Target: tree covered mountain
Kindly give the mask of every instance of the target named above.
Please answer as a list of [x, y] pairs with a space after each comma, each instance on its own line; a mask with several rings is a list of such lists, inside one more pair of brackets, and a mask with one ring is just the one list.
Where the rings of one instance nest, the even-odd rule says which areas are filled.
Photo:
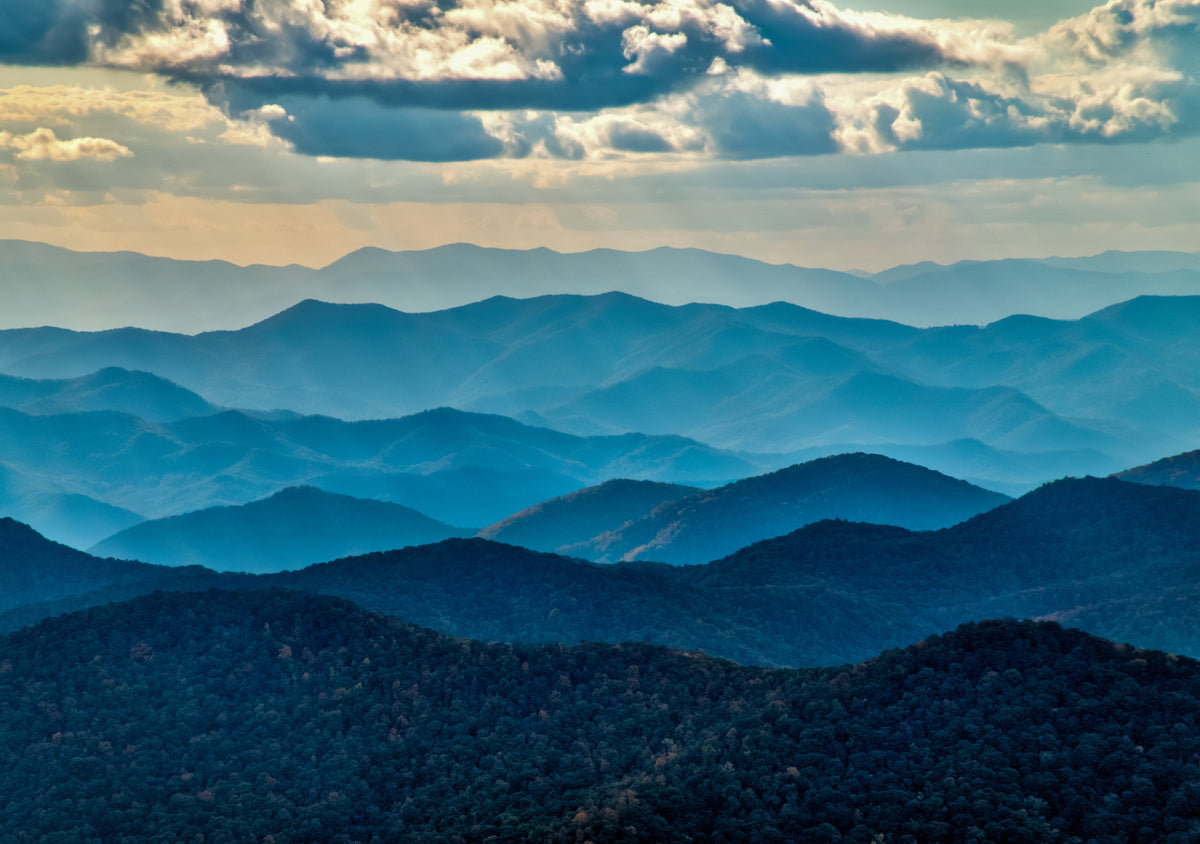
[[853, 666], [768, 671], [644, 645], [511, 645], [452, 639], [327, 597], [269, 591], [159, 594], [55, 619], [0, 639], [0, 694], [8, 703], [0, 720], [0, 821], [13, 840], [144, 841], [148, 836], [237, 840], [648, 842], [787, 841], [904, 842], [1013, 841], [1114, 844], [1142, 840], [1181, 844], [1200, 835], [1196, 806], [1200, 796], [1200, 666], [1190, 659], [1118, 645], [1052, 624], [1007, 621], [972, 624]]
[[1056, 618], [1106, 637], [1185, 654], [1200, 654], [1200, 639], [1194, 621], [1200, 598], [1200, 492], [1127, 483], [1113, 479], [1070, 479], [1051, 484], [953, 527], [928, 532], [842, 521], [822, 521], [703, 565], [677, 567], [641, 562], [604, 565], [478, 539], [461, 539], [337, 560], [278, 575], [223, 575], [196, 567], [178, 569], [97, 559], [47, 542], [15, 522], [0, 523], [0, 585], [17, 584], [7, 612], [0, 612], [0, 629], [10, 630], [52, 614], [161, 589], [225, 586], [241, 589], [274, 586], [340, 596], [451, 634], [496, 641], [645, 641], [765, 665], [819, 665], [855, 661], [970, 620], [993, 617]]
[[89, 550], [96, 555], [131, 559], [168, 565], [199, 565], [220, 571], [274, 572], [373, 551], [435, 542], [454, 536], [471, 536], [475, 530], [449, 526], [401, 505], [340, 495], [309, 487], [289, 487], [267, 498], [246, 505], [209, 508], [177, 516], [142, 522], [111, 536]]

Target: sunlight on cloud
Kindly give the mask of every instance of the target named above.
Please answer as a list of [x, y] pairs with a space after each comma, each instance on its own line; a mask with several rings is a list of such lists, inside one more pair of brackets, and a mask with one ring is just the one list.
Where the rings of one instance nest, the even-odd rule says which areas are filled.
[[64, 123], [98, 112], [106, 112], [123, 115], [141, 123], [161, 126], [172, 131], [191, 131], [212, 124], [229, 122], [226, 116], [197, 93], [183, 95], [169, 94], [159, 91], [118, 91], [110, 87], [98, 88], [73, 85], [38, 86], [21, 85], [0, 90], [0, 122], [48, 122]]
[[[1200, 133], [1200, 0], [1115, 0], [1036, 35], [1018, 38], [1007, 20], [927, 19], [843, 8], [823, 0], [659, 0], [468, 0], [446, 8], [431, 0], [346, 0], [324, 3], [233, 0], [115, 6], [88, 23], [67, 0], [47, 0], [41, 16], [10, 18], [29, 35], [0, 43], [0, 62], [72, 65], [70, 79], [119, 75], [96, 65], [137, 69], [117, 85], [13, 84], [0, 92], [2, 202], [13, 206], [52, 194], [83, 208], [111, 192], [127, 210], [146, 197], [216, 203], [251, 200], [276, 210], [292, 202], [324, 219], [321, 198], [384, 209], [397, 195], [455, 211], [404, 221], [411, 231], [442, 231], [441, 239], [479, 240], [463, 222], [519, 240], [521, 233], [496, 221], [520, 220], [547, 243], [604, 246], [602, 237], [651, 245], [653, 236], [789, 255], [785, 237], [761, 234], [769, 218], [734, 234], [702, 219], [695, 203], [721, 207], [734, 195], [794, 202], [773, 210], [810, 247], [813, 219], [832, 216], [869, 237], [880, 231], [873, 207], [908, 226], [919, 200], [839, 205], [819, 190], [878, 191], [911, 177], [894, 175], [919, 155], [947, 155], [910, 178], [928, 193], [930, 231], [949, 225], [942, 186], [961, 178], [990, 178], [1015, 159], [978, 157], [975, 172], [950, 155], [960, 151], [1038, 149], [1048, 169], [1079, 175], [1058, 151], [1174, 141]], [[238, 227], [188, 205], [213, 239], [240, 238]], [[590, 221], [559, 211], [581, 196], [607, 213]], [[242, 251], [264, 255], [283, 254], [284, 228]], [[667, 216], [657, 235], [635, 206]], [[303, 247], [322, 255], [326, 239], [316, 237]], [[95, 167], [50, 166], [68, 160], [97, 162]], [[516, 212], [527, 202], [542, 209], [528, 218]], [[507, 209], [471, 217], [472, 206]], [[1121, 195], [1108, 178], [1105, 197]], [[374, 243], [389, 235], [373, 226]], [[638, 219], [646, 234], [627, 230]]]
[[59, 139], [53, 130], [43, 127], [24, 135], [14, 135], [6, 131], [0, 131], [0, 149], [16, 150], [16, 158], [26, 161], [47, 160], [57, 162], [68, 162], [88, 159], [104, 162], [110, 162], [118, 158], [133, 157], [133, 152], [125, 146], [105, 138], [84, 137], [69, 139]]

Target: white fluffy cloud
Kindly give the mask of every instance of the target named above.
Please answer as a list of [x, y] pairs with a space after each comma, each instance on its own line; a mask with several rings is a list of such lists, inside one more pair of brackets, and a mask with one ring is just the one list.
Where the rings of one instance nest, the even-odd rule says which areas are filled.
[[44, 127], [22, 135], [15, 135], [6, 131], [0, 131], [0, 149], [16, 150], [16, 158], [25, 161], [36, 161], [71, 162], [85, 159], [108, 162], [121, 158], [133, 157], [133, 151], [110, 139], [90, 137], [59, 139], [53, 130]]

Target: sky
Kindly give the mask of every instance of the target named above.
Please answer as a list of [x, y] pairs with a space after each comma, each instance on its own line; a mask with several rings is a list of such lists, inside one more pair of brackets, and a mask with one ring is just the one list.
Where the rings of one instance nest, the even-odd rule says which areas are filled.
[[1107, 249], [1200, 249], [1200, 0], [1114, 0], [1104, 5], [1068, 0], [865, 0], [854, 6], [813, 0], [0, 0], [0, 238], [35, 240], [79, 250], [130, 250], [178, 258], [322, 266], [361, 246], [417, 250], [455, 242], [524, 249], [697, 247], [780, 263], [873, 271], [908, 262], [1095, 254]]

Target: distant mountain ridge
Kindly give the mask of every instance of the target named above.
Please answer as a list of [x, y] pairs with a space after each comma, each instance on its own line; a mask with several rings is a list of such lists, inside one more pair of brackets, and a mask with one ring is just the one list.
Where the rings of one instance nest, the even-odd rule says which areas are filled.
[[216, 507], [137, 524], [109, 537], [89, 550], [93, 554], [167, 565], [200, 565], [214, 570], [260, 573], [292, 569], [343, 557], [472, 535], [474, 530], [449, 526], [401, 505], [335, 494], [311, 487], [289, 487], [265, 499], [237, 507]]
[[[545, 512], [519, 514], [480, 536], [609, 563], [642, 559], [681, 565], [705, 563], [760, 540], [791, 532], [807, 524], [829, 518], [896, 525], [918, 530], [944, 528], [1008, 501], [1007, 497], [921, 467], [877, 455], [859, 453], [830, 456], [711, 489], [661, 501], [635, 514], [632, 508], [609, 520], [602, 529], [571, 543], [557, 528], [563, 518], [579, 523], [585, 518], [576, 514], [588, 507], [591, 497], [579, 494], [544, 504]], [[539, 522], [548, 516], [551, 523], [539, 531]], [[602, 523], [598, 518], [589, 522], [592, 528]]]
[[[982, 328], [966, 326], [922, 330], [890, 322], [837, 318], [783, 303], [739, 310], [709, 305], [667, 306], [617, 293], [594, 297], [552, 296], [526, 300], [492, 299], [446, 311], [411, 315], [376, 305], [335, 305], [309, 300], [246, 329], [189, 336], [128, 329], [90, 334], [39, 328], [0, 332], [0, 371], [41, 379], [81, 378], [101, 366], [152, 371], [217, 405], [266, 414], [279, 410], [356, 419], [394, 418], [444, 406], [504, 416], [582, 436], [632, 433], [681, 435], [721, 449], [811, 457], [865, 449], [904, 458], [904, 450], [925, 449], [935, 469], [1018, 492], [1063, 474], [1104, 474], [1186, 449], [1200, 436], [1194, 372], [1200, 369], [1200, 352], [1185, 314], [1200, 298], [1138, 298], [1070, 322], [1014, 316]], [[978, 441], [993, 453], [982, 461], [949, 444]], [[713, 473], [657, 477], [683, 483], [719, 480]], [[956, 467], [969, 458], [980, 469], [969, 474]]]
[[0, 405], [35, 415], [49, 415], [100, 410], [116, 411], [138, 416], [152, 422], [170, 422], [194, 416], [212, 415], [220, 410], [199, 396], [165, 379], [147, 372], [128, 371], [119, 367], [108, 367], [86, 375], [68, 379], [39, 380], [0, 375]]
[[642, 558], [677, 564], [703, 563], [757, 541], [780, 535], [824, 518], [840, 518], [926, 529], [948, 526], [1010, 499], [920, 467], [877, 455], [849, 454], [825, 458], [704, 491], [695, 487], [642, 480], [616, 479], [540, 503], [481, 530], [452, 527], [398, 504], [341, 495], [306, 486], [290, 487], [263, 499], [239, 506], [213, 507], [135, 524], [88, 548], [90, 553], [167, 565], [200, 565], [220, 571], [275, 572], [354, 555], [475, 535], [482, 538], [604, 562]]
[[[984, 324], [1018, 312], [1069, 320], [1137, 295], [1184, 295], [1200, 293], [1200, 254], [1173, 252], [1109, 252], [1085, 258], [1029, 258], [904, 266], [865, 277], [849, 272], [766, 263], [741, 256], [663, 247], [636, 253], [605, 249], [563, 254], [545, 248], [522, 251], [453, 244], [420, 251], [392, 252], [370, 246], [348, 254], [324, 268], [239, 266], [220, 261], [178, 261], [126, 252], [78, 253], [40, 243], [0, 240], [0, 291], [5, 297], [7, 327], [54, 325], [91, 329], [136, 325], [188, 333], [225, 328], [269, 316], [304, 298], [380, 303], [406, 311], [430, 311], [463, 305], [494, 294], [525, 297], [564, 292], [562, 279], [573, 279], [570, 292], [593, 295], [615, 290], [675, 305], [698, 301], [743, 307], [783, 301], [842, 316], [884, 318], [919, 325]], [[80, 299], [84, 281], [97, 306], [82, 314], [68, 304]], [[688, 278], [682, 290], [670, 280]]]
[[[213, 506], [248, 503], [289, 486], [309, 485], [334, 493], [401, 504], [449, 525], [484, 526], [543, 500], [617, 477], [695, 480], [718, 483], [762, 470], [754, 460], [680, 437], [616, 436], [585, 438], [523, 424], [503, 417], [441, 408], [398, 419], [351, 422], [320, 416], [252, 415], [234, 410], [158, 424], [112, 410], [35, 416], [0, 406], [0, 505], [14, 512], [37, 512], [26, 502], [50, 495], [79, 494], [147, 518], [160, 518]], [[97, 535], [88, 534], [86, 548], [131, 523], [127, 521]]]

